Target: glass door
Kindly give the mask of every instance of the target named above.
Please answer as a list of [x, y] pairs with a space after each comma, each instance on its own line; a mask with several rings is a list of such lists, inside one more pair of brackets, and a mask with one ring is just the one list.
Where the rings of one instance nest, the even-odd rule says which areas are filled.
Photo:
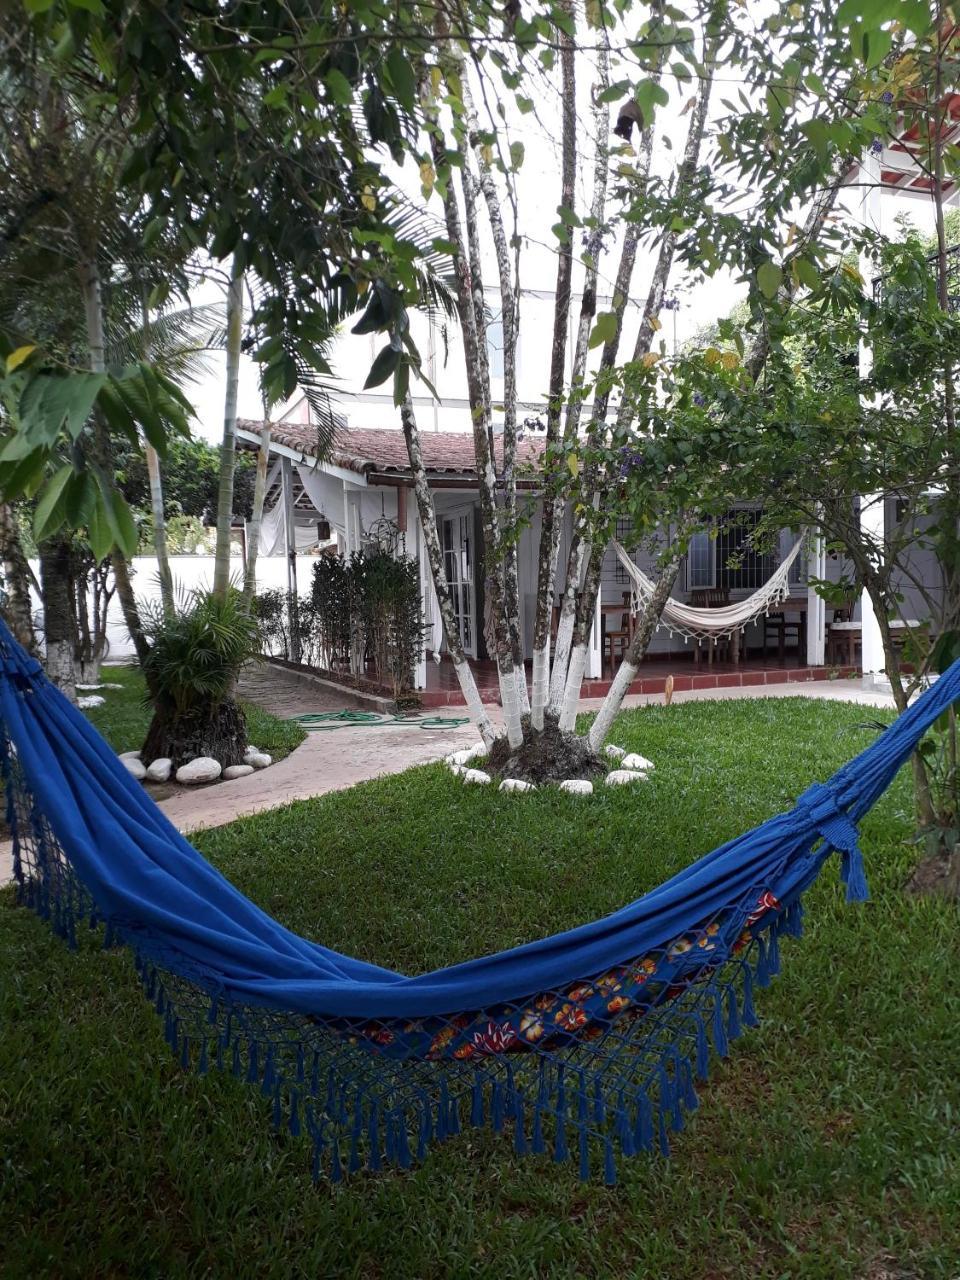
[[470, 656], [476, 657], [475, 594], [473, 550], [473, 508], [468, 508], [443, 517], [441, 521], [441, 541], [446, 579], [449, 590], [463, 649]]

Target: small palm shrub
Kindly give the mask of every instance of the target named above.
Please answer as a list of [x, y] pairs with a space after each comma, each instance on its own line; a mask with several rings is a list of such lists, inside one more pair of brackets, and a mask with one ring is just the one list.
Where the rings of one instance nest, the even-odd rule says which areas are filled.
[[233, 696], [242, 665], [257, 650], [258, 624], [239, 591], [231, 587], [223, 600], [199, 588], [179, 596], [172, 614], [166, 615], [159, 606], [145, 610], [145, 630], [152, 645], [143, 670], [155, 712], [142, 753], [145, 760], [169, 756], [177, 766], [201, 755], [212, 756], [224, 766], [241, 762], [246, 743], [246, 728], [243, 713]]

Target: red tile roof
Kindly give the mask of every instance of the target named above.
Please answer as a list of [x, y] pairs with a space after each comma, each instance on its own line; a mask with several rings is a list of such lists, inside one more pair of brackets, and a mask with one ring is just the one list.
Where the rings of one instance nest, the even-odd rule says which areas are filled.
[[[404, 437], [401, 429], [340, 429], [336, 431], [328, 461], [367, 476], [378, 475], [410, 477], [411, 471]], [[436, 476], [476, 477], [476, 467], [473, 434], [465, 432], [423, 432], [420, 438], [422, 454], [428, 474]], [[308, 424], [280, 422], [271, 425], [271, 440], [311, 456], [316, 455], [316, 429]], [[517, 459], [521, 471], [539, 467], [544, 447], [543, 437], [527, 436], [518, 442]], [[239, 420], [237, 428], [258, 434], [263, 426], [259, 421]], [[502, 435], [495, 439], [498, 469], [502, 462]]]

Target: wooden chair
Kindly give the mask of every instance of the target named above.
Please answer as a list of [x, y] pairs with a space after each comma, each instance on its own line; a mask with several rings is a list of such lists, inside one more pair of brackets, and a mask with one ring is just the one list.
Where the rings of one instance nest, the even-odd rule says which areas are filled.
[[804, 657], [800, 653], [803, 630], [803, 617], [791, 619], [782, 611], [765, 615], [763, 623], [763, 653], [766, 658], [769, 638], [773, 637], [776, 642], [778, 660], [781, 665], [785, 662], [786, 644], [788, 640], [795, 640], [799, 657]]
[[[690, 605], [695, 608], [716, 608], [725, 607], [730, 604], [729, 590], [725, 588], [694, 589], [690, 594]], [[706, 640], [707, 664], [712, 665], [715, 657], [728, 662], [731, 657], [731, 639], [727, 636]], [[694, 649], [694, 660], [697, 664], [702, 660], [703, 646], [698, 643]]]
[[630, 593], [626, 591], [623, 595], [625, 610], [620, 619], [619, 628], [611, 629], [604, 627], [603, 638], [603, 659], [609, 658], [611, 679], [615, 673], [617, 656], [621, 661], [629, 646], [632, 636], [631, 614], [630, 607]]

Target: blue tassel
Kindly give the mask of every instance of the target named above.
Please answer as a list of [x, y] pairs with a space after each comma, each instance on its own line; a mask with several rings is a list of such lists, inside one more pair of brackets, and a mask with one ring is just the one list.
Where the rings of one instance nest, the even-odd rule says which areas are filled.
[[448, 1131], [451, 1136], [458, 1136], [461, 1132], [460, 1104], [459, 1097], [451, 1099], [448, 1123]]
[[583, 1070], [580, 1070], [578, 1074], [577, 1107], [577, 1116], [578, 1120], [582, 1125], [588, 1120], [588, 1101], [585, 1076]]
[[605, 1184], [609, 1187], [617, 1186], [617, 1171], [612, 1141], [608, 1135], [605, 1141], [604, 1160], [604, 1178]]
[[798, 898], [791, 904], [786, 913], [785, 918], [785, 930], [791, 936], [798, 938], [803, 937], [803, 906], [801, 900]]
[[723, 1012], [722, 992], [716, 991], [714, 995], [713, 1034], [714, 1046], [719, 1056], [728, 1057], [729, 1048]]
[[654, 1133], [652, 1111], [652, 1105], [645, 1089], [639, 1094], [635, 1127], [635, 1150], [648, 1152], [653, 1150]]
[[616, 1129], [618, 1138], [623, 1156], [629, 1158], [635, 1155], [636, 1151], [633, 1133], [621, 1095], [617, 1108], [616, 1119]]
[[742, 1034], [742, 1029], [737, 996], [734, 986], [730, 985], [727, 989], [727, 1030], [729, 1039], [734, 1040]]
[[658, 1112], [659, 1146], [660, 1152], [665, 1158], [669, 1158], [670, 1154], [670, 1147], [667, 1132], [666, 1117], [662, 1105]]
[[749, 1027], [755, 1027], [759, 1025], [759, 1020], [755, 1011], [753, 997], [753, 972], [748, 962], [742, 965], [743, 983], [742, 1012], [742, 1022]]
[[336, 1116], [336, 1100], [335, 1077], [334, 1067], [332, 1065], [328, 1068], [327, 1077], [327, 1083], [325, 1109], [327, 1115], [333, 1120]]
[[247, 1084], [253, 1084], [258, 1082], [260, 1077], [259, 1068], [259, 1055], [258, 1042], [252, 1039], [249, 1043], [249, 1053], [248, 1066], [246, 1080]]
[[219, 1006], [217, 997], [213, 996], [211, 1001], [207, 1016], [207, 1023], [210, 1025], [214, 1025], [218, 1019]]
[[581, 1181], [589, 1181], [590, 1175], [589, 1146], [587, 1128], [583, 1125], [579, 1125], [579, 1177]]
[[180, 1064], [183, 1070], [188, 1070], [190, 1066], [190, 1057], [189, 1050], [190, 1044], [189, 1037], [185, 1035], [182, 1040]]
[[298, 1084], [303, 1084], [305, 1080], [305, 1057], [302, 1043], [298, 1043], [297, 1047], [296, 1062], [296, 1080]]
[[301, 1124], [299, 1108], [299, 1096], [296, 1090], [291, 1092], [291, 1105], [290, 1116], [288, 1126], [289, 1133], [294, 1137], [299, 1137], [301, 1133]]
[[679, 1055], [675, 1050], [673, 1064], [674, 1070], [671, 1091], [671, 1122], [673, 1130], [679, 1132], [684, 1129], [684, 1119], [681, 1092], [682, 1080]]
[[606, 1111], [599, 1074], [594, 1080], [594, 1121], [599, 1126], [603, 1126], [606, 1121]]
[[777, 976], [780, 972], [780, 950], [778, 932], [775, 930], [771, 932], [768, 953], [768, 971], [771, 977]]
[[858, 843], [854, 843], [852, 849], [843, 852], [841, 862], [841, 874], [846, 887], [846, 900], [849, 902], [869, 900], [869, 889], [865, 873], [863, 857]]
[[240, 1078], [242, 1070], [239, 1043], [234, 1040], [232, 1054], [232, 1075], [236, 1078]]
[[477, 1073], [474, 1079], [471, 1096], [471, 1103], [470, 1124], [474, 1127], [481, 1127], [484, 1123], [484, 1106], [482, 1077]]
[[768, 958], [768, 949], [766, 940], [763, 935], [759, 935], [757, 940], [758, 952], [756, 967], [756, 978], [758, 985], [764, 988], [768, 987], [771, 981]]
[[518, 1091], [515, 1095], [514, 1108], [514, 1151], [517, 1156], [526, 1156], [528, 1149], [525, 1130], [525, 1109], [522, 1094]]
[[224, 1069], [223, 1046], [222, 1040], [218, 1036], [216, 1043], [215, 1065], [217, 1070], [222, 1072]]
[[569, 1158], [569, 1152], [566, 1131], [566, 1120], [565, 1115], [557, 1113], [556, 1122], [556, 1131], [555, 1135], [554, 1160], [557, 1163], [563, 1163]]
[[162, 984], [158, 986], [155, 1003], [155, 1010], [158, 1015], [164, 1014], [165, 1004], [164, 990]]
[[680, 1070], [681, 1084], [684, 1106], [690, 1111], [696, 1110], [699, 1105], [699, 1101], [694, 1084], [693, 1075], [689, 1058], [684, 1055], [680, 1060]]
[[379, 1110], [377, 1102], [373, 1101], [370, 1108], [367, 1130], [368, 1146], [368, 1167], [371, 1172], [379, 1172], [382, 1168], [382, 1160], [379, 1133]]
[[320, 1061], [319, 1052], [315, 1050], [312, 1059], [310, 1089], [310, 1093], [313, 1098], [317, 1097], [319, 1093], [319, 1065]]
[[385, 1124], [385, 1154], [387, 1162], [391, 1164], [396, 1162], [397, 1156], [396, 1124], [393, 1112], [389, 1112], [386, 1117]]
[[273, 1094], [273, 1099], [272, 1118], [275, 1131], [279, 1132], [282, 1126], [283, 1120], [281, 1099], [279, 1086], [277, 1086]]

